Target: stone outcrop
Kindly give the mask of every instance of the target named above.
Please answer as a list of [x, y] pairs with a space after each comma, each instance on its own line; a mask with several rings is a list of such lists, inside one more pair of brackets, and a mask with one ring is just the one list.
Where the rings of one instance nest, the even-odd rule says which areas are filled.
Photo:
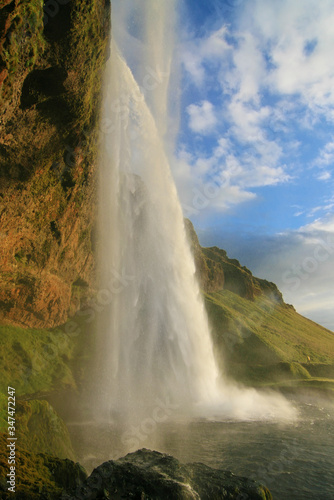
[[272, 500], [272, 496], [267, 488], [253, 480], [236, 476], [230, 472], [212, 468], [200, 463], [196, 463], [184, 465], [170, 455], [143, 449], [114, 461], [108, 461], [96, 468], [88, 478], [85, 471], [79, 464], [67, 459], [61, 459], [44, 454], [35, 454], [24, 451], [18, 447], [17, 452], [18, 471], [16, 479], [16, 493], [7, 492], [5, 474], [7, 469], [5, 461], [6, 451], [5, 436], [0, 434], [0, 497], [5, 500], [13, 499], [26, 500], [95, 500], [104, 499], [163, 500], [216, 500]]
[[[145, 449], [127, 455], [119, 460], [106, 462], [95, 469], [76, 494], [75, 499], [95, 500], [101, 498], [130, 498], [134, 500], [155, 500], [159, 499], [180, 500], [186, 499], [207, 500], [239, 499], [244, 498], [251, 500], [271, 500], [272, 496], [266, 488], [253, 480], [235, 476], [231, 472], [214, 469], [200, 463], [183, 465], [176, 459], [169, 455]], [[68, 500], [73, 497], [66, 496]]]
[[15, 492], [8, 491], [7, 475], [9, 471], [8, 458], [7, 438], [5, 434], [0, 434], [0, 498], [3, 500], [9, 500], [13, 499], [22, 500], [61, 500], [64, 491], [71, 492], [75, 495], [76, 490], [87, 479], [87, 474], [81, 465], [68, 459], [62, 459], [57, 457], [42, 453], [35, 454], [27, 451], [22, 448], [18, 440], [15, 451]]
[[30, 327], [51, 327], [65, 322], [93, 292], [95, 264], [93, 254], [96, 202], [95, 198], [99, 103], [103, 70], [108, 53], [110, 26], [110, 0], [65, 0], [60, 1], [26, 0], [5, 0], [0, 7], [0, 212], [0, 320]]
[[203, 251], [192, 223], [189, 219], [185, 219], [185, 226], [188, 238], [194, 258], [196, 269], [196, 274], [201, 288], [207, 292], [213, 292], [224, 288], [225, 278], [223, 268], [219, 264], [219, 263], [207, 258]]
[[199, 243], [197, 235], [191, 222], [186, 219], [185, 224], [188, 237], [194, 257], [196, 267], [196, 271], [201, 288], [206, 292], [214, 292], [222, 290], [228, 290], [246, 299], [253, 300], [258, 296], [263, 295], [269, 298], [278, 304], [284, 304], [282, 295], [275, 284], [266, 280], [254, 277], [249, 269], [241, 265], [237, 259], [230, 259], [227, 255], [226, 251], [218, 248], [219, 247], [202, 248]]

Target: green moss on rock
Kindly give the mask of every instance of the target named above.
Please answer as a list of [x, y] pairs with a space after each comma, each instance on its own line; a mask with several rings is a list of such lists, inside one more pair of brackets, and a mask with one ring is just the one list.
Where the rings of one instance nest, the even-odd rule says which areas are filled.
[[[99, 112], [103, 68], [107, 57], [110, 28], [110, 2], [106, 0], [72, 0], [68, 2], [57, 2], [53, 10], [44, 0], [12, 0], [1, 8], [0, 39], [3, 55], [0, 59], [0, 95], [2, 114], [0, 121], [0, 231], [2, 251], [0, 258], [0, 305], [0, 321], [7, 320], [26, 327], [52, 327], [63, 323], [80, 308], [81, 304], [94, 293], [95, 279], [95, 261], [92, 253], [91, 232], [96, 210], [95, 194]], [[72, 294], [71, 285], [80, 278], [88, 284], [83, 295]]]
[[8, 486], [6, 476], [8, 473], [8, 453], [6, 435], [0, 433], [0, 498], [4, 500], [9, 500], [13, 498], [20, 500], [35, 500], [39, 499], [56, 500], [60, 500], [64, 492], [68, 492], [73, 497], [75, 493], [87, 476], [85, 470], [78, 464], [68, 459], [65, 460], [44, 454], [35, 454], [24, 450], [18, 441], [16, 447], [16, 493], [8, 492], [7, 488]]
[[47, 331], [49, 330], [25, 329], [8, 325], [0, 327], [0, 354], [1, 374], [0, 389], [1, 393], [7, 393], [7, 386], [15, 387], [17, 396], [45, 391], [63, 387], [74, 388], [75, 384], [68, 362], [73, 356], [75, 347], [74, 338], [59, 330]]

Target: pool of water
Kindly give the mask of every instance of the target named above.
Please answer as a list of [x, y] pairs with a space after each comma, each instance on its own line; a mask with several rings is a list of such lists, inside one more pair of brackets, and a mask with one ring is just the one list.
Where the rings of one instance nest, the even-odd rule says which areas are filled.
[[[134, 449], [147, 447], [171, 454], [183, 462], [202, 462], [212, 467], [230, 470], [235, 474], [253, 478], [268, 486], [275, 500], [334, 500], [334, 429], [333, 404], [325, 400], [305, 398], [291, 403], [298, 409], [298, 418], [290, 422], [268, 421], [241, 421], [210, 419], [199, 419], [188, 422], [164, 422], [155, 427], [147, 425], [127, 433], [127, 444], [132, 444]], [[79, 460], [89, 470], [106, 460], [119, 457], [123, 454], [121, 432], [111, 425], [87, 423], [73, 423], [69, 427]]]

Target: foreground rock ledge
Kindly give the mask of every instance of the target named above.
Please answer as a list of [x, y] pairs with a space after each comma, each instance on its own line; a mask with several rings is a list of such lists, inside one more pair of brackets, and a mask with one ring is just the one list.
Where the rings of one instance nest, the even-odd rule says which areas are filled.
[[149, 500], [165, 499], [174, 500], [192, 499], [211, 500], [219, 499], [252, 500], [271, 500], [272, 496], [267, 488], [252, 480], [234, 475], [230, 472], [214, 469], [200, 463], [195, 463], [184, 465], [170, 455], [143, 449], [115, 461], [108, 461], [96, 468], [82, 486], [77, 489], [75, 496], [63, 495], [63, 499], [93, 500], [98, 499], [118, 499]]

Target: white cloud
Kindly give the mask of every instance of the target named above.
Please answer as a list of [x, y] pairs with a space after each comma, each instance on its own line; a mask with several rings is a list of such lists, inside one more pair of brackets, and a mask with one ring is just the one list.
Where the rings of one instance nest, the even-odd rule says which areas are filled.
[[215, 63], [221, 63], [230, 51], [232, 48], [225, 38], [228, 31], [226, 26], [224, 24], [221, 28], [200, 39], [191, 39], [183, 45], [181, 59], [186, 70], [196, 85], [202, 86], [207, 76], [204, 67], [204, 62]]
[[332, 0], [324, 0], [320, 3], [316, 0], [296, 0], [292, 2], [288, 0], [282, 0], [278, 2], [267, 2], [267, 0], [256, 0], [248, 5], [245, 16], [251, 16], [252, 31], [257, 35], [268, 54], [270, 65], [265, 83], [273, 91], [285, 95], [294, 95], [302, 101], [314, 114], [324, 114], [328, 119], [333, 120], [334, 98], [334, 61], [332, 56], [334, 41], [334, 33], [332, 28], [334, 21], [334, 9]]
[[[286, 172], [286, 167], [282, 160], [283, 150], [278, 138], [269, 138], [268, 125], [273, 122], [282, 129], [286, 129], [284, 112], [281, 106], [278, 111], [270, 105], [262, 105], [261, 94], [266, 78], [266, 63], [263, 52], [262, 42], [255, 33], [248, 31], [241, 31], [234, 35], [234, 45], [226, 41], [231, 34], [226, 26], [222, 27], [203, 39], [188, 42], [184, 59], [185, 68], [197, 85], [210, 84], [211, 73], [208, 68], [212, 68], [219, 77], [215, 85], [219, 85], [224, 95], [223, 103], [215, 103], [215, 107], [208, 100], [203, 100], [200, 106], [193, 104], [187, 107], [189, 118], [189, 126], [194, 132], [209, 135], [215, 126], [215, 132], [224, 124], [228, 126], [229, 146], [224, 145], [224, 156], [220, 154], [220, 162], [217, 161], [217, 151], [222, 149], [222, 142], [218, 143], [208, 158], [201, 155], [193, 169], [194, 176], [210, 169], [219, 170], [222, 178], [243, 191], [251, 188], [271, 185], [289, 181], [292, 176]], [[243, 146], [243, 154], [238, 154], [238, 144]], [[294, 139], [293, 143], [294, 149], [298, 147], [298, 143]], [[233, 142], [234, 148], [230, 147]], [[269, 128], [269, 133], [273, 131]]]
[[311, 223], [301, 227], [298, 231], [300, 233], [307, 236], [314, 234], [330, 233], [334, 233], [334, 213], [322, 218], [319, 218]]
[[[289, 176], [285, 172], [283, 167], [262, 163], [257, 160], [254, 156], [246, 154], [240, 157], [236, 152], [233, 143], [227, 138], [221, 138], [210, 156], [197, 156], [182, 149], [172, 163], [172, 170], [182, 204], [188, 207], [185, 214], [190, 217], [189, 207], [194, 205], [194, 199], [198, 194], [198, 189], [208, 201], [199, 209], [202, 215], [208, 215], [216, 211], [225, 212], [235, 206], [256, 199], [256, 194], [252, 190], [259, 187], [275, 185], [289, 180]], [[194, 209], [193, 214], [198, 215], [199, 211]], [[204, 194], [207, 188], [209, 194]], [[210, 189], [213, 192], [211, 196]]]
[[[292, 168], [294, 167], [288, 153], [295, 149], [294, 158], [302, 144], [290, 132], [298, 126], [302, 129], [313, 128], [321, 116], [334, 121], [334, 60], [332, 53], [334, 42], [334, 10], [332, 0], [303, 0], [272, 2], [265, 0], [255, 0], [243, 3], [236, 26], [232, 28], [225, 25], [200, 39], [188, 40], [183, 59], [186, 70], [196, 84], [205, 89], [205, 85], [212, 85], [212, 74], [219, 75], [215, 85], [219, 86], [224, 97], [222, 103], [214, 103], [215, 108], [214, 121], [211, 108], [206, 114], [196, 107], [192, 109], [194, 117], [193, 131], [204, 131], [206, 117], [209, 123], [228, 125], [228, 136], [238, 141], [252, 146], [255, 161], [272, 169], [283, 169], [283, 181], [291, 179], [282, 165], [282, 156], [286, 155]], [[318, 159], [319, 166], [324, 166], [334, 159], [334, 143], [329, 143]], [[330, 180], [330, 171], [318, 173], [317, 179], [324, 181]]]
[[217, 123], [217, 118], [216, 118], [213, 105], [209, 101], [205, 100], [198, 105], [192, 104], [187, 107], [187, 111], [189, 116], [189, 128], [193, 131], [204, 135], [210, 133]]
[[[208, 179], [220, 186], [220, 195], [213, 199], [201, 213], [230, 210], [239, 204], [254, 201], [257, 188], [293, 181], [300, 205], [291, 210], [291, 215], [313, 221], [297, 230], [290, 230], [271, 237], [257, 233], [253, 235], [233, 234], [235, 245], [233, 254], [242, 260], [242, 253], [246, 258], [245, 263], [254, 273], [277, 283], [282, 290], [287, 301], [293, 303], [299, 311], [319, 322], [323, 315], [329, 328], [334, 328], [334, 314], [329, 305], [333, 303], [334, 259], [334, 200], [328, 194], [334, 163], [334, 57], [334, 7], [333, 0], [272, 0], [249, 0], [237, 9], [230, 25], [224, 26], [199, 40], [188, 39], [187, 47], [188, 61], [184, 58], [187, 75], [203, 100], [209, 99], [214, 107], [216, 120], [215, 131], [223, 136], [218, 142], [211, 138], [210, 149], [195, 151], [187, 159], [188, 182], [205, 184]], [[310, 197], [310, 182], [317, 182], [314, 200]], [[240, 221], [249, 222], [247, 216], [242, 217], [241, 210], [237, 212]], [[215, 233], [213, 244], [220, 244]], [[258, 230], [259, 220], [253, 223]]]
[[[276, 282], [283, 292], [286, 300], [294, 304], [299, 312], [331, 329], [334, 329], [334, 315], [333, 304], [334, 294], [332, 286], [334, 278], [334, 215], [320, 218], [312, 223], [300, 228], [299, 230], [286, 232], [276, 237], [276, 243], [274, 253], [273, 248], [261, 264], [262, 275], [264, 271], [269, 278]], [[321, 317], [321, 313], [326, 311], [326, 321]], [[330, 308], [332, 314], [328, 314]]]
[[314, 161], [314, 165], [320, 167], [331, 165], [334, 165], [334, 141], [332, 140], [325, 145], [319, 153], [318, 157]]
[[317, 176], [317, 179], [320, 180], [326, 181], [330, 179], [331, 179], [331, 173], [327, 171], [325, 171], [323, 172]]
[[296, 230], [287, 231], [271, 236], [258, 232], [254, 234], [247, 233], [247, 227], [243, 232], [237, 227], [231, 235], [224, 232], [221, 241], [217, 238], [217, 230], [211, 237], [210, 245], [215, 244], [224, 248], [228, 247], [229, 255], [238, 258], [242, 264], [250, 268], [254, 275], [275, 282], [282, 292], [285, 301], [294, 305], [298, 312], [334, 331], [334, 311], [333, 307], [334, 295], [333, 287], [334, 277], [334, 214], [317, 220]]
[[227, 86], [227, 88], [237, 92], [238, 99], [244, 102], [252, 100], [258, 102], [261, 84], [266, 75], [264, 58], [255, 36], [249, 32], [244, 32], [237, 37], [237, 47], [233, 50], [232, 59], [232, 66], [230, 71], [221, 73], [222, 82], [224, 87]]

